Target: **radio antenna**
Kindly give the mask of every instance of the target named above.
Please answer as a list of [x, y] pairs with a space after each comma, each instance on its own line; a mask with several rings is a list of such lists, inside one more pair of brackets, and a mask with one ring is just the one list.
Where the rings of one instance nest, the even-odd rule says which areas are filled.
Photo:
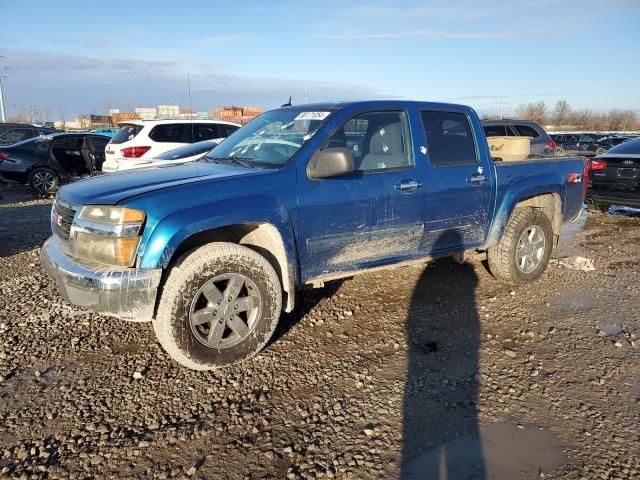
[[[194, 158], [196, 156], [195, 147], [195, 135], [193, 117], [192, 96], [191, 92], [190, 75], [191, 74], [187, 73], [187, 82], [189, 102], [189, 112], [191, 136], [192, 154]], [[194, 159], [195, 166], [198, 171], [198, 166]]]

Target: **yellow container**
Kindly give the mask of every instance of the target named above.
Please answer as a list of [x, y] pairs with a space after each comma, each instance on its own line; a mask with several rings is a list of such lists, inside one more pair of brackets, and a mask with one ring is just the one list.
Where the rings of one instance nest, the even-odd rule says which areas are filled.
[[531, 137], [499, 136], [501, 137], [488, 137], [487, 140], [489, 145], [490, 153], [492, 158], [500, 158], [504, 161], [519, 161], [526, 160], [530, 154], [530, 147]]

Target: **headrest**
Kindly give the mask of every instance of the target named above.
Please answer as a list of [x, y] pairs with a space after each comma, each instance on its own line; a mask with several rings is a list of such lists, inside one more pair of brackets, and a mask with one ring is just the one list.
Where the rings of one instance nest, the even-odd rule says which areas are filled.
[[371, 154], [389, 154], [389, 155], [403, 152], [403, 143], [401, 122], [378, 126], [371, 137], [369, 152]]

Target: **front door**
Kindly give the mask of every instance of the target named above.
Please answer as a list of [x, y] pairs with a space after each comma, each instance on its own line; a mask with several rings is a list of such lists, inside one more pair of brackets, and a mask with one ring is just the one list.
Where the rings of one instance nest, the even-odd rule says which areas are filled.
[[299, 173], [298, 224], [298, 246], [300, 254], [302, 279], [307, 280], [342, 271], [353, 271], [398, 258], [418, 255], [424, 227], [423, 190], [415, 165], [406, 111], [362, 112], [346, 121], [321, 148], [349, 148], [353, 153], [355, 171], [349, 175], [319, 180], [309, 179], [304, 171]]
[[423, 110], [421, 114], [425, 139], [424, 151], [429, 167], [424, 184], [426, 205], [425, 232], [424, 240], [421, 250], [428, 255], [447, 250], [458, 250], [483, 244], [492, 215], [493, 205], [493, 178], [491, 161], [484, 152], [480, 152], [477, 146], [484, 138], [474, 138], [469, 115], [463, 111]]

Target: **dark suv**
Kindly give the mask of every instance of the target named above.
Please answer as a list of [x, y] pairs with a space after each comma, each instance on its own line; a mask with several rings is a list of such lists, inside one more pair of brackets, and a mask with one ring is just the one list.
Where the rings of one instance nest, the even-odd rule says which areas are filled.
[[601, 152], [596, 152], [598, 149], [598, 142], [590, 135], [578, 133], [572, 133], [570, 134], [556, 134], [552, 136], [562, 154], [567, 153], [590, 154], [594, 155]]
[[30, 124], [8, 123], [0, 123], [0, 145], [11, 145], [34, 137], [56, 133], [60, 133], [59, 131], [51, 128], [32, 125]]
[[532, 121], [504, 119], [506, 120], [487, 120], [483, 121], [484, 130], [487, 137], [506, 136], [522, 136], [531, 137], [531, 145], [530, 152], [532, 155], [547, 156], [556, 154], [556, 144], [549, 136], [542, 126]]

